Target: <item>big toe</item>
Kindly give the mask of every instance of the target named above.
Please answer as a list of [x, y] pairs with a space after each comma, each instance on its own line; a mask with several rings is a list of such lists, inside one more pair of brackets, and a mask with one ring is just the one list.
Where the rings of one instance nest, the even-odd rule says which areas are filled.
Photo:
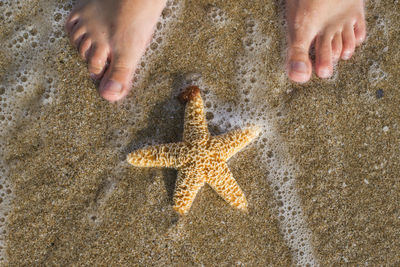
[[145, 39], [134, 39], [125, 46], [121, 45], [121, 47], [114, 46], [114, 52], [111, 53], [111, 61], [109, 66], [104, 74], [100, 84], [99, 91], [100, 95], [105, 99], [111, 102], [114, 102], [122, 99], [129, 93], [134, 72], [139, 61], [144, 52], [146, 47]]
[[130, 63], [117, 61], [115, 62], [111, 61], [111, 63], [101, 81], [99, 89], [99, 94], [105, 99], [111, 102], [114, 102], [120, 100], [126, 96], [129, 92], [135, 64], [132, 62]]
[[289, 54], [288, 67], [287, 65], [288, 71], [288, 75], [290, 79], [296, 82], [302, 83], [306, 82], [310, 79], [312, 71], [312, 66], [308, 54], [308, 47], [301, 47], [292, 45], [289, 49]]

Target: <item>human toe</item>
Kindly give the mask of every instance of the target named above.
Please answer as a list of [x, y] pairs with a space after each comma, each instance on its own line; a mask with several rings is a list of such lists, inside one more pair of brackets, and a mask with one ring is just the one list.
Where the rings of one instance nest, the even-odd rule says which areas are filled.
[[86, 33], [86, 29], [84, 26], [77, 24], [72, 31], [71, 35], [70, 36], [70, 40], [72, 44], [76, 47], [79, 47], [81, 42], [83, 38]]
[[108, 51], [107, 46], [100, 44], [97, 43], [92, 46], [90, 54], [88, 60], [88, 69], [92, 78], [98, 78], [103, 72], [105, 68], [108, 56]]
[[353, 25], [351, 24], [346, 24], [343, 29], [342, 34], [343, 45], [341, 57], [343, 60], [347, 60], [351, 58], [352, 54], [353, 54], [355, 49], [356, 43]]
[[332, 40], [332, 57], [334, 61], [336, 61], [340, 58], [342, 50], [342, 36], [341, 32], [337, 32], [334, 36]]
[[79, 19], [79, 15], [76, 13], [74, 12], [70, 14], [66, 21], [64, 26], [65, 30], [68, 34], [71, 34], [72, 30], [77, 23], [78, 23]]
[[365, 40], [366, 34], [366, 27], [365, 20], [362, 16], [356, 23], [354, 27], [354, 31], [356, 43], [357, 47], [358, 46]]
[[321, 36], [318, 36], [316, 42], [316, 74], [321, 78], [327, 78], [331, 76], [332, 74], [332, 44], [331, 46], [332, 40], [332, 35], [328, 33]]
[[79, 52], [81, 56], [83, 59], [87, 59], [87, 53], [88, 53], [90, 48], [92, 44], [92, 40], [88, 36], [84, 36], [81, 42], [80, 43], [79, 48]]
[[308, 51], [309, 50], [304, 47], [299, 47], [293, 46], [289, 48], [289, 54], [288, 67], [287, 65], [288, 71], [288, 75], [290, 79], [296, 82], [303, 83], [309, 80], [311, 76], [312, 68], [311, 63], [308, 56]]
[[128, 94], [134, 69], [131, 65], [118, 64], [112, 62], [107, 70], [105, 75], [104, 75], [100, 84], [99, 91], [100, 95], [105, 99], [111, 102], [117, 101], [123, 98]]

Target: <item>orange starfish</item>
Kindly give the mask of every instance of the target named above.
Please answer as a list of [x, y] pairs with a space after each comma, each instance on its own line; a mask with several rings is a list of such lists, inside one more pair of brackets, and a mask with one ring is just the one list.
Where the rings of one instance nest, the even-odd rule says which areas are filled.
[[247, 201], [242, 191], [232, 175], [226, 163], [229, 158], [239, 151], [258, 135], [259, 131], [257, 127], [252, 127], [242, 130], [238, 129], [219, 136], [210, 136], [205, 119], [204, 112], [203, 101], [200, 94], [200, 89], [195, 86], [190, 86], [181, 94], [180, 99], [187, 103], [185, 111], [183, 142], [158, 145], [146, 147], [135, 151], [128, 155], [127, 161], [133, 165], [139, 167], [165, 167], [176, 168], [178, 171], [178, 176], [174, 198], [174, 209], [182, 215], [188, 212], [200, 188], [206, 183], [210, 185], [224, 200], [232, 206], [242, 210], [247, 210]]

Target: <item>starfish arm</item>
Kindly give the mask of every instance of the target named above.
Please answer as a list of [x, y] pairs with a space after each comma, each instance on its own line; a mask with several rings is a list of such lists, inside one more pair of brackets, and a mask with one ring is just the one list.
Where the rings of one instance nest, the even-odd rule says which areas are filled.
[[197, 87], [193, 87], [190, 92], [192, 94], [188, 98], [185, 110], [184, 122], [184, 126], [183, 141], [190, 143], [205, 141], [209, 139], [209, 133], [205, 118], [204, 111], [203, 101], [201, 97], [200, 92]]
[[183, 142], [175, 143], [165, 144], [150, 146], [137, 150], [131, 153], [127, 157], [127, 161], [134, 166], [139, 167], [170, 167], [175, 168], [179, 166], [179, 156], [184, 150], [186, 146]]
[[220, 153], [222, 160], [226, 161], [232, 156], [242, 149], [256, 137], [259, 133], [258, 127], [251, 127], [244, 129], [237, 129], [222, 135], [216, 136], [211, 138], [212, 147]]
[[207, 176], [206, 182], [228, 203], [232, 206], [241, 210], [247, 211], [247, 201], [244, 194], [236, 181], [233, 176], [225, 162], [221, 162], [212, 170], [211, 170]]
[[188, 212], [197, 194], [200, 189], [205, 183], [205, 179], [204, 175], [200, 172], [195, 172], [194, 168], [190, 168], [186, 167], [187, 168], [181, 168], [178, 172], [178, 176], [176, 184], [176, 187], [173, 199], [174, 201], [174, 208], [179, 214], [183, 215]]

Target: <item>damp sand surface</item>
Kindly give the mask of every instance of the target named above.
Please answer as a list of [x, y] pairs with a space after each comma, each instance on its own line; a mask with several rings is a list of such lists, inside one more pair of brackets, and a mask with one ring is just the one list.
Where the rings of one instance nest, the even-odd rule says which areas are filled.
[[[69, 2], [36, 0], [28, 3], [6, 1], [0, 5], [0, 13], [6, 23], [1, 29], [0, 69], [1, 177], [0, 220], [3, 264], [13, 266], [35, 265], [208, 266], [285, 266], [308, 263], [324, 266], [350, 264], [397, 265], [400, 252], [400, 211], [397, 206], [400, 200], [400, 147], [399, 36], [400, 6], [381, 1], [367, 4], [368, 38], [352, 59], [338, 64], [333, 78], [328, 80], [313, 79], [305, 85], [296, 85], [287, 81], [283, 67], [286, 48], [282, 3], [278, 1], [183, 1], [171, 5], [164, 11], [162, 22], [138, 71], [132, 92], [123, 103], [110, 104], [100, 99], [82, 61], [62, 31], [62, 23], [72, 6]], [[264, 134], [255, 142], [233, 157], [228, 164], [249, 201], [249, 214], [244, 214], [231, 208], [207, 186], [200, 191], [188, 215], [180, 218], [172, 209], [172, 198], [177, 171], [166, 169], [143, 169], [130, 166], [124, 161], [127, 153], [144, 145], [179, 141], [182, 137], [184, 108], [176, 98], [183, 86], [191, 81], [201, 85], [211, 134], [219, 134], [247, 123], [263, 124]]]

